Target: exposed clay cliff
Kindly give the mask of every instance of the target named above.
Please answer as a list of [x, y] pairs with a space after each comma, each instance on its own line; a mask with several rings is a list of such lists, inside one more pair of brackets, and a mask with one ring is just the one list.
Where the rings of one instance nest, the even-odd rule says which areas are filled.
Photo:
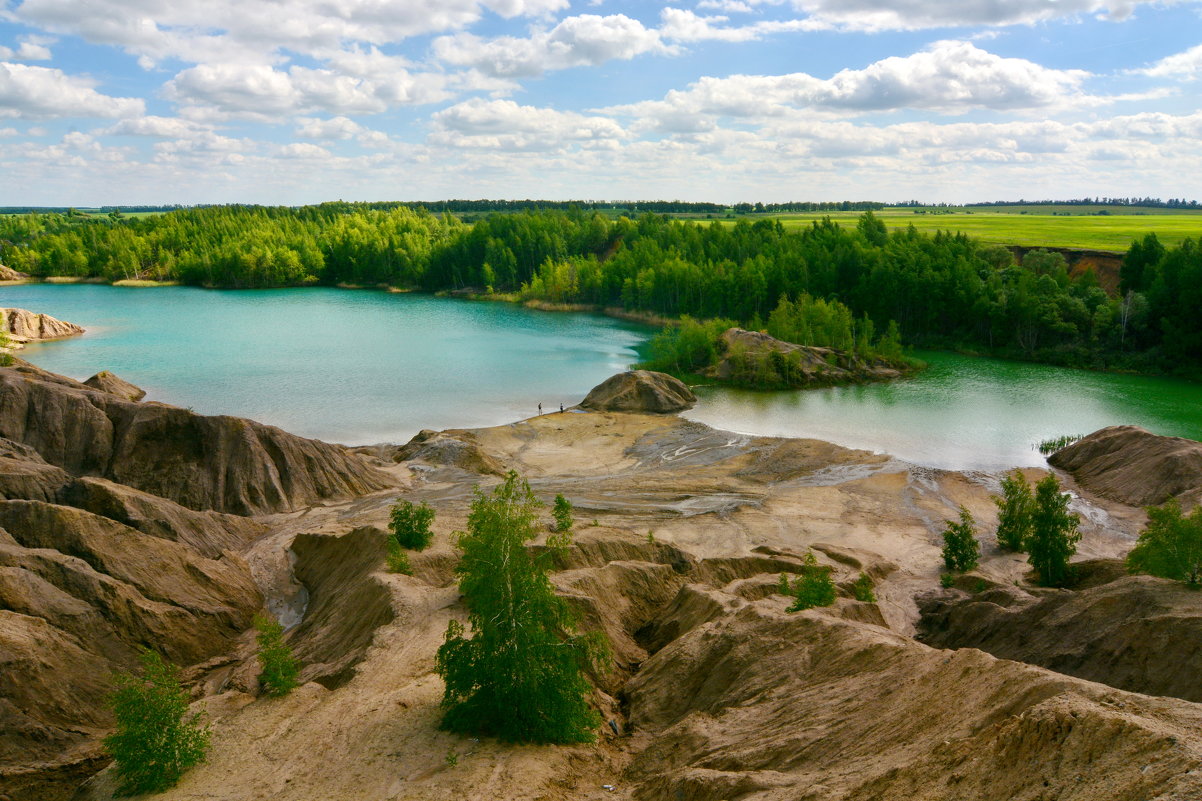
[[590, 391], [580, 406], [591, 410], [666, 414], [687, 410], [696, 403], [696, 397], [683, 382], [665, 373], [643, 370], [634, 370], [614, 375]]
[[18, 348], [33, 342], [49, 341], [66, 338], [82, 334], [86, 331], [80, 326], [60, 320], [48, 315], [17, 308], [0, 308], [0, 326], [8, 335], [12, 344]]
[[954, 590], [932, 595], [923, 602], [922, 640], [934, 646], [948, 648], [978, 648], [999, 657], [1040, 665], [1056, 671], [1135, 692], [1202, 701], [1202, 595], [1177, 582], [1143, 575], [1125, 576], [1086, 589], [1029, 592], [1019, 587], [1004, 585], [975, 594]]
[[188, 508], [248, 515], [288, 511], [335, 498], [359, 495], [388, 486], [389, 479], [360, 456], [340, 446], [298, 437], [271, 426], [229, 416], [203, 416], [182, 408], [152, 403], [136, 403], [20, 362], [16, 367], [0, 369], [0, 436], [34, 448], [46, 462], [72, 474], [97, 476], [172, 500]]
[[0, 264], [0, 282], [7, 281], [25, 281], [29, 279], [28, 275], [15, 270], [5, 265]]
[[1131, 505], [1142, 506], [1159, 504], [1176, 497], [1188, 508], [1202, 501], [1202, 443], [1182, 438], [1159, 436], [1135, 426], [1113, 426], [1101, 429], [1054, 453], [1048, 459], [1049, 463], [1071, 473], [1081, 485], [1100, 495]]

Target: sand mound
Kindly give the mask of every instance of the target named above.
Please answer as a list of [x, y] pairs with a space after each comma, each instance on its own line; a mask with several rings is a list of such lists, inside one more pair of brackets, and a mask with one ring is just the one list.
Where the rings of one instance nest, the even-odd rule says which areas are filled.
[[667, 374], [651, 371], [637, 370], [621, 373], [611, 377], [590, 391], [580, 405], [584, 408], [600, 411], [634, 412], [639, 413], [674, 413], [691, 408], [696, 403], [696, 397], [683, 382]]
[[1071, 473], [1081, 485], [1104, 497], [1135, 506], [1156, 505], [1176, 496], [1188, 507], [1202, 501], [1202, 443], [1181, 438], [1158, 436], [1136, 426], [1114, 426], [1101, 429], [1051, 455], [1048, 463]]
[[504, 476], [507, 471], [498, 459], [481, 448], [470, 432], [456, 431], [437, 432], [429, 429], [420, 432], [407, 443], [394, 451], [391, 459], [396, 462], [419, 461], [433, 465], [455, 467], [470, 473]]
[[1202, 794], [1202, 737], [1197, 733], [1202, 711], [1188, 702], [1146, 699], [968, 650], [940, 652], [875, 626], [842, 620], [822, 611], [786, 614], [782, 598], [746, 603], [709, 590], [707, 603], [680, 604], [663, 619], [679, 618], [682, 635], [650, 657], [626, 688], [632, 726], [649, 742], [626, 771], [636, 799], [718, 801], [732, 798], [783, 801], [790, 799], [981, 799], [1184, 799]]
[[1060, 591], [1034, 596], [1015, 586], [1003, 586], [975, 595], [954, 591], [933, 595], [923, 604], [922, 641], [941, 648], [978, 648], [1001, 658], [1026, 662], [1126, 690], [1202, 702], [1202, 595], [1176, 582], [1145, 576], [1125, 576], [1106, 583], [1078, 591]]

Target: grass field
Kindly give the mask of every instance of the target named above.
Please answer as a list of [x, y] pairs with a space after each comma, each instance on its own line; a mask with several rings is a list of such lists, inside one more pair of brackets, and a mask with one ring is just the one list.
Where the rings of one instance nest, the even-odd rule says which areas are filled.
[[[986, 243], [1010, 245], [1058, 247], [1119, 252], [1125, 252], [1133, 241], [1152, 231], [1167, 246], [1180, 244], [1185, 238], [1202, 239], [1202, 213], [1169, 213], [1123, 214], [1113, 214], [1105, 216], [1059, 215], [989, 211], [959, 212], [952, 214], [916, 214], [911, 210], [886, 210], [876, 213], [891, 229], [912, 224], [920, 231], [929, 233], [939, 230], [961, 231]], [[805, 226], [826, 215], [842, 225], [854, 226], [859, 212], [841, 212], [824, 215], [819, 213], [809, 214], [769, 215], [781, 220], [786, 227]]]

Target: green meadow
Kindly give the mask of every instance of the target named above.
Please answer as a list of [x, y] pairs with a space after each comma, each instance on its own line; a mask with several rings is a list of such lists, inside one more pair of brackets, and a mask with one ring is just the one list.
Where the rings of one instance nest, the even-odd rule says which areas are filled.
[[[921, 232], [947, 231], [962, 232], [987, 243], [1007, 245], [1041, 246], [1125, 252], [1133, 240], [1153, 231], [1165, 246], [1179, 245], [1185, 238], [1202, 239], [1202, 212], [1150, 209], [1123, 213], [1097, 214], [1098, 207], [1081, 207], [1092, 209], [1092, 214], [1064, 213], [1078, 207], [1047, 207], [1042, 208], [1056, 210], [1057, 214], [1020, 211], [962, 211], [939, 213], [930, 209], [922, 209], [925, 213], [916, 213], [911, 209], [886, 209], [875, 214], [891, 228], [912, 225]], [[854, 226], [860, 214], [856, 212], [840, 212], [827, 215], [819, 213], [772, 215], [787, 227], [800, 227], [826, 216], [843, 225]]]

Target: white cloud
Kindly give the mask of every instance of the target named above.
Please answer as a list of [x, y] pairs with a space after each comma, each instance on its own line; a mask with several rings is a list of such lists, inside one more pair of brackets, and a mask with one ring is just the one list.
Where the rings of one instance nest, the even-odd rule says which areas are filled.
[[364, 145], [373, 146], [382, 146], [388, 143], [388, 136], [383, 132], [370, 129], [344, 116], [338, 116], [329, 119], [301, 118], [296, 128], [296, 135], [307, 139], [326, 140], [357, 140]]
[[294, 143], [283, 146], [279, 150], [279, 155], [288, 159], [321, 160], [330, 158], [332, 154], [325, 148], [309, 143]]
[[1153, 77], [1162, 77], [1180, 80], [1194, 80], [1202, 77], [1202, 45], [1198, 45], [1183, 52], [1169, 56], [1158, 61], [1144, 69], [1134, 71]]
[[184, 138], [209, 132], [208, 128], [192, 121], [173, 117], [146, 116], [126, 119], [98, 132], [103, 135], [141, 136], [163, 138]]
[[658, 33], [643, 26], [641, 22], [621, 14], [607, 16], [581, 15], [566, 18], [549, 30], [537, 31], [528, 38], [503, 37], [487, 40], [467, 33], [435, 39], [433, 46], [434, 54], [443, 61], [454, 65], [472, 67], [487, 75], [499, 77], [522, 77], [535, 76], [547, 71], [583, 66], [595, 66], [614, 59], [628, 60], [644, 53], [670, 54], [674, 52], [673, 48], [663, 43]]
[[731, 27], [727, 25], [729, 18], [725, 16], [700, 16], [689, 10], [666, 8], [661, 13], [662, 23], [658, 33], [667, 40], [686, 42], [713, 40], [732, 42], [743, 42], [755, 40], [770, 34], [814, 29], [822, 26], [810, 20], [767, 20], [748, 25]]
[[11, 117], [36, 119], [62, 117], [90, 117], [111, 118], [138, 115], [144, 112], [144, 103], [141, 99], [111, 97], [95, 91], [96, 82], [86, 77], [68, 75], [57, 69], [19, 64], [0, 62], [0, 118]]
[[521, 16], [539, 17], [568, 7], [568, 0], [407, 0], [401, 3], [384, 0], [279, 0], [269, 3], [238, 0], [207, 0], [203, 3], [153, 0], [24, 0], [10, 12], [16, 20], [59, 33], [76, 35], [94, 43], [118, 46], [147, 59], [146, 65], [172, 57], [194, 62], [268, 62], [276, 60], [280, 49], [312, 55], [354, 42], [382, 44], [425, 34], [462, 29], [490, 11], [508, 19]]
[[1090, 15], [1113, 20], [1127, 19], [1140, 4], [1163, 3], [1163, 0], [1006, 0], [1002, 2], [998, 0], [792, 0], [796, 8], [811, 15], [814, 21], [833, 27], [864, 31], [907, 30], [947, 27], [1030, 24], [1071, 16]]
[[704, 77], [683, 91], [670, 91], [664, 99], [616, 107], [609, 111], [636, 116], [646, 124], [664, 131], [700, 131], [712, 128], [716, 117], [774, 117], [799, 109], [815, 109], [833, 112], [867, 112], [917, 108], [956, 114], [973, 109], [1021, 110], [1100, 101], [1084, 94], [1080, 87], [1089, 74], [1078, 70], [1052, 70], [1023, 59], [999, 57], [967, 42], [939, 42], [924, 50], [906, 57], [889, 57], [859, 70], [843, 70], [826, 80], [802, 73], [773, 76], [737, 75], [726, 78]]
[[430, 73], [411, 73], [399, 68], [394, 71], [380, 70], [375, 78], [365, 78], [325, 69], [313, 69], [295, 66], [284, 72], [268, 65], [202, 64], [182, 71], [164, 86], [164, 95], [173, 101], [192, 108], [192, 113], [208, 108], [220, 115], [246, 116], [267, 119], [275, 116], [319, 110], [338, 114], [353, 113], [379, 113], [395, 106], [428, 103], [448, 98], [445, 75]]
[[431, 136], [431, 142], [461, 148], [478, 148], [503, 151], [556, 151], [572, 146], [613, 148], [627, 135], [620, 125], [608, 118], [520, 105], [512, 101], [472, 99], [433, 114], [434, 130]]
[[25, 37], [15, 50], [5, 46], [0, 46], [0, 61], [43, 61], [52, 59], [52, 53], [47, 46], [52, 40], [41, 37]]

